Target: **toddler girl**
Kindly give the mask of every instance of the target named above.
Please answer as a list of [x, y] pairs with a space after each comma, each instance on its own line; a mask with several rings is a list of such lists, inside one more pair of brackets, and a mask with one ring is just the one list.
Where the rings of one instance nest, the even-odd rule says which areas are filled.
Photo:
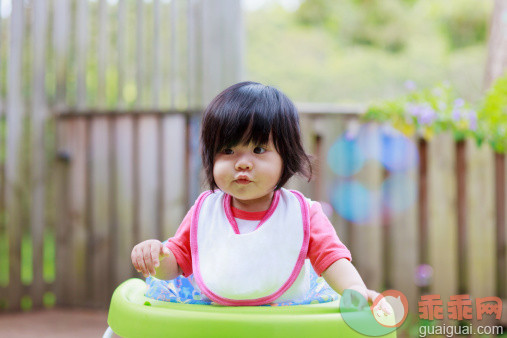
[[340, 294], [346, 289], [354, 289], [372, 303], [379, 294], [367, 288], [351, 262], [350, 252], [340, 241], [333, 227], [323, 212], [320, 204], [304, 197], [300, 192], [287, 190], [282, 187], [293, 175], [300, 174], [310, 179], [311, 175], [310, 161], [302, 146], [298, 115], [294, 105], [280, 90], [254, 82], [241, 82], [226, 89], [211, 102], [204, 113], [201, 132], [202, 160], [210, 190], [202, 193], [185, 217], [175, 235], [164, 244], [157, 240], [147, 240], [135, 246], [131, 256], [133, 266], [147, 278], [149, 274], [160, 279], [173, 279], [182, 274], [186, 276], [193, 275], [200, 292], [214, 302], [225, 305], [260, 305], [302, 299], [309, 290], [309, 261], [319, 276], [323, 276], [329, 285]]

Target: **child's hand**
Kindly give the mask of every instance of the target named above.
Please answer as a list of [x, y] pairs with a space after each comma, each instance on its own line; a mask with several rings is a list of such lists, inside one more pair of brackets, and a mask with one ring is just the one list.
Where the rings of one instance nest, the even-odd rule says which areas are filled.
[[[380, 294], [376, 291], [367, 289], [360, 286], [352, 286], [348, 288], [358, 292], [359, 293], [367, 300], [369, 304], [372, 304]], [[393, 313], [393, 311], [391, 307], [388, 302], [384, 299], [383, 299], [378, 302], [378, 303], [374, 310], [376, 311], [380, 310], [384, 315], [385, 316], [389, 315]]]
[[147, 240], [140, 243], [135, 246], [132, 251], [131, 256], [132, 263], [138, 272], [141, 272], [145, 278], [150, 275], [154, 276], [156, 272], [155, 268], [159, 267], [161, 259], [166, 256], [170, 255], [169, 249], [163, 245], [160, 241], [156, 240]]

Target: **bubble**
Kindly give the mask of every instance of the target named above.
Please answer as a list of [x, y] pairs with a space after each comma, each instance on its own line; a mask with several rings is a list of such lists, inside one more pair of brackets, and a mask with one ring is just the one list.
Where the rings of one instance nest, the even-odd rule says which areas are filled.
[[410, 207], [415, 203], [417, 196], [417, 186], [415, 180], [411, 177], [409, 173], [403, 172], [399, 173], [391, 173], [389, 177], [382, 183], [382, 200], [383, 208], [390, 214], [396, 214], [408, 209]]
[[417, 166], [418, 162], [418, 153], [417, 148], [412, 141], [401, 133], [382, 132], [382, 147], [380, 159], [383, 166], [388, 170], [392, 172], [396, 172], [409, 170]]
[[415, 275], [415, 284], [420, 287], [422, 287], [430, 285], [433, 275], [433, 269], [430, 265], [426, 264], [421, 264], [416, 268]]
[[404, 85], [407, 90], [412, 91], [416, 90], [417, 88], [416, 84], [415, 82], [411, 80], [406, 80], [408, 81], [405, 81]]
[[328, 165], [335, 174], [344, 177], [348, 177], [353, 175], [359, 171], [363, 167], [365, 159], [361, 149], [358, 145], [357, 139], [348, 139], [344, 136], [342, 136], [333, 144], [329, 150], [327, 158]]
[[333, 214], [333, 209], [332, 205], [324, 201], [320, 201], [321, 206], [324, 213], [328, 218], [331, 218]]
[[358, 181], [342, 181], [337, 183], [332, 191], [330, 200], [334, 209], [340, 216], [349, 221], [356, 223], [363, 223], [369, 220], [371, 216], [371, 211], [373, 208], [373, 194]]
[[[415, 203], [417, 196], [417, 184], [411, 176], [419, 161], [417, 148], [414, 142], [388, 124], [379, 125], [372, 123], [361, 125], [353, 125], [335, 141], [329, 150], [327, 158], [327, 162], [333, 172], [340, 177], [339, 181], [332, 186], [331, 197], [331, 204], [335, 211], [345, 219], [358, 224], [366, 223], [376, 216], [389, 217], [404, 211], [411, 207]], [[375, 161], [383, 166], [389, 174], [380, 187], [367, 187], [359, 181], [353, 180], [353, 176], [361, 170], [367, 160]]]
[[381, 138], [382, 132], [380, 127], [375, 124], [371, 123], [363, 126], [358, 134], [357, 141], [360, 148], [362, 152], [364, 157], [371, 160], [380, 161], [380, 155], [382, 152], [382, 147]]

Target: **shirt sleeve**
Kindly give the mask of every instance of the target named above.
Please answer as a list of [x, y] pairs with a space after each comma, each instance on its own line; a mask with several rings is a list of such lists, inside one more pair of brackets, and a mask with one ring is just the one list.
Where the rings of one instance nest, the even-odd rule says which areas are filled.
[[187, 277], [192, 274], [192, 262], [190, 244], [190, 229], [191, 221], [195, 206], [192, 206], [185, 216], [178, 229], [174, 237], [169, 238], [165, 245], [169, 248], [174, 255], [177, 262], [183, 273], [183, 276]]
[[310, 239], [308, 253], [307, 257], [309, 258], [314, 269], [319, 277], [332, 264], [336, 261], [343, 258], [347, 259], [351, 262], [351, 255], [348, 249], [340, 240], [334, 228], [322, 209], [321, 205], [317, 202], [312, 202], [310, 209]]

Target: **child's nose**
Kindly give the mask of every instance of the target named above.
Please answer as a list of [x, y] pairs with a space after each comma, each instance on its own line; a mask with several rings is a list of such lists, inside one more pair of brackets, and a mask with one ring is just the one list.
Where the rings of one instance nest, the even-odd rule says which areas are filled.
[[238, 170], [251, 170], [253, 166], [252, 161], [245, 157], [241, 157], [236, 163], [235, 165], [235, 169]]

